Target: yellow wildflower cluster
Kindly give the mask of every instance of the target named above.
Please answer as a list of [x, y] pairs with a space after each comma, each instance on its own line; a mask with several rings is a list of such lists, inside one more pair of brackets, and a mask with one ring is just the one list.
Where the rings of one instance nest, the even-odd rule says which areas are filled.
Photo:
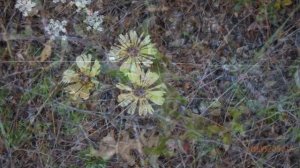
[[92, 56], [89, 54], [85, 54], [78, 56], [76, 59], [76, 63], [80, 71], [76, 71], [71, 69], [66, 70], [63, 74], [63, 77], [62, 82], [69, 84], [65, 89], [70, 94], [72, 99], [76, 100], [79, 97], [85, 100], [89, 98], [90, 92], [94, 87], [98, 85], [99, 82], [97, 81], [95, 77], [100, 73], [100, 64], [98, 60], [94, 60], [93, 66], [92, 63]]
[[[159, 75], [149, 70], [157, 54], [157, 50], [151, 40], [149, 35], [145, 36], [141, 35], [140, 38], [135, 31], [130, 31], [128, 34], [120, 35], [118, 41], [120, 43], [112, 47], [108, 55], [111, 61], [119, 61], [123, 63], [120, 67], [120, 71], [124, 73], [128, 77], [131, 84], [128, 86], [124, 84], [120, 83], [115, 86], [123, 92], [117, 97], [121, 107], [127, 107], [129, 114], [134, 114], [137, 108], [139, 115], [144, 116], [148, 114], [153, 114], [154, 110], [150, 103], [151, 102], [157, 105], [162, 105], [165, 100], [164, 96], [166, 93], [166, 85], [162, 83], [158, 83], [159, 79]], [[64, 72], [62, 82], [69, 84], [65, 89], [75, 101], [79, 97], [85, 100], [89, 98], [90, 92], [100, 83], [96, 80], [96, 76], [100, 73], [100, 64], [98, 60], [92, 61], [92, 55], [88, 54], [82, 54], [76, 58], [76, 63], [79, 70], [68, 69]]]
[[145, 36], [141, 35], [140, 38], [135, 31], [130, 31], [129, 33], [124, 35], [120, 34], [118, 40], [119, 44], [113, 47], [112, 48], [109, 54], [109, 59], [112, 61], [122, 61], [123, 63], [120, 67], [120, 71], [124, 72], [128, 77], [131, 83], [131, 86], [123, 85], [125, 84], [120, 83], [116, 85], [119, 89], [123, 91], [118, 97], [118, 101], [122, 107], [127, 107], [128, 113], [132, 114], [136, 113], [135, 112], [137, 108], [139, 115], [144, 116], [148, 114], [152, 114], [154, 111], [149, 101], [150, 101], [157, 105], [162, 105], [165, 100], [164, 96], [166, 92], [166, 87], [163, 83], [155, 85], [159, 78], [158, 74], [150, 71], [150, 70], [145, 71], [146, 68], [150, 68], [157, 54], [157, 50], [151, 40], [149, 35]]

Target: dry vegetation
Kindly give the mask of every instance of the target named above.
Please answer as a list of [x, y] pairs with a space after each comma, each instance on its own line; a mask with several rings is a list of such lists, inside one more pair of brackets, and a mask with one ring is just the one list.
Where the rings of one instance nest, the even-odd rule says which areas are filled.
[[[25, 17], [15, 8], [15, 0], [0, 0], [0, 167], [163, 167], [257, 167], [300, 168], [300, 162], [300, 30], [300, 2], [296, 0], [227, 0], [149, 0], [145, 1], [115, 0], [95, 0], [87, 7], [93, 11], [99, 11], [103, 17], [103, 32], [87, 32], [83, 14], [76, 12], [76, 7], [67, 3], [54, 3], [50, 0], [36, 0], [37, 4], [29, 16]], [[159, 52], [151, 69], [162, 76], [160, 80], [167, 84], [167, 92], [163, 106], [154, 106], [154, 114], [145, 117], [126, 113], [126, 109], [119, 106], [117, 100], [120, 90], [116, 88], [116, 84], [127, 79], [118, 69], [119, 64], [111, 63], [106, 55], [117, 41], [118, 35], [126, 33], [131, 30], [150, 35]], [[64, 90], [66, 86], [61, 83], [63, 72], [70, 67], [74, 67], [75, 58], [82, 53], [90, 53], [101, 62], [101, 73], [96, 77], [101, 83], [91, 94], [88, 100], [72, 100]], [[67, 20], [67, 41], [56, 40], [51, 42], [44, 29], [50, 19]]]

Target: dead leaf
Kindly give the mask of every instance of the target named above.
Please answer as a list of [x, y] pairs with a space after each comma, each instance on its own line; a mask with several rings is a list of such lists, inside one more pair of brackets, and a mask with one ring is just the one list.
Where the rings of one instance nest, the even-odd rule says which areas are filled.
[[116, 153], [120, 154], [123, 159], [127, 161], [129, 165], [134, 165], [135, 161], [135, 158], [130, 154], [131, 150], [137, 150], [142, 156], [143, 154], [142, 145], [139, 140], [134, 139], [130, 139], [128, 133], [124, 131], [122, 131], [121, 134], [122, 138], [121, 141], [119, 141], [117, 145], [117, 149]]
[[261, 29], [261, 26], [256, 22], [251, 23], [248, 27], [247, 30], [248, 31], [256, 31]]
[[135, 139], [131, 139], [126, 131], [122, 131], [120, 134], [120, 137], [117, 142], [114, 136], [114, 131], [111, 131], [107, 136], [102, 139], [99, 146], [99, 150], [91, 150], [91, 155], [94, 156], [103, 158], [105, 160], [109, 160], [113, 155], [117, 154], [119, 155], [131, 166], [135, 164], [135, 160], [134, 156], [131, 155], [131, 151], [134, 150], [138, 151], [140, 155], [144, 156], [143, 148], [146, 147], [153, 147], [158, 145], [159, 140], [159, 136], [155, 136], [153, 135], [147, 138], [145, 136], [145, 131], [144, 129], [141, 133], [139, 138]]
[[107, 160], [111, 158], [116, 152], [117, 143], [114, 138], [114, 132], [112, 131], [105, 137], [104, 137], [100, 143], [99, 151], [95, 152], [95, 156], [98, 156], [104, 159], [105, 160]]
[[142, 156], [143, 154], [142, 145], [138, 139], [130, 139], [128, 133], [124, 131], [120, 132], [121, 138], [117, 141], [115, 140], [113, 131], [111, 131], [107, 136], [102, 139], [100, 143], [99, 150], [97, 151], [92, 151], [92, 155], [100, 157], [106, 160], [110, 159], [113, 155], [118, 154], [130, 165], [134, 165], [135, 163], [135, 157], [130, 154], [132, 150], [137, 150]]
[[148, 148], [157, 146], [159, 143], [159, 136], [151, 135], [147, 138], [145, 136], [146, 131], [144, 129], [141, 133], [140, 137], [139, 138], [142, 143], [144, 146], [144, 147], [148, 147]]
[[40, 61], [43, 62], [47, 60], [51, 55], [52, 51], [52, 44], [51, 46], [52, 42], [50, 39], [49, 41], [48, 41], [44, 44], [44, 48], [41, 53], [40, 56]]

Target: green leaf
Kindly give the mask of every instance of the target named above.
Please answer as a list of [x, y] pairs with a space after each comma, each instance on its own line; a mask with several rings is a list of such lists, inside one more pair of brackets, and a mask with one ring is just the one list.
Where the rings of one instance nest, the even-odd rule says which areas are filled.
[[224, 144], [228, 144], [227, 145], [231, 143], [232, 141], [231, 134], [229, 133], [225, 133], [223, 136], [222, 140]]
[[148, 148], [148, 147], [145, 148], [145, 152], [152, 155], [166, 156], [170, 156], [171, 154], [170, 150], [169, 152], [166, 142], [170, 139], [166, 137], [161, 137], [159, 140], [159, 145], [155, 147]]
[[237, 122], [233, 121], [232, 124], [232, 128], [235, 133], [239, 133], [243, 134], [244, 133], [244, 129], [243, 125]]
[[241, 116], [242, 112], [239, 108], [230, 108], [229, 111], [229, 112], [232, 116], [234, 121], [235, 120], [236, 120]]
[[210, 125], [212, 126], [208, 126], [207, 129], [209, 135], [218, 134], [221, 130], [222, 132], [222, 128], [216, 125]]

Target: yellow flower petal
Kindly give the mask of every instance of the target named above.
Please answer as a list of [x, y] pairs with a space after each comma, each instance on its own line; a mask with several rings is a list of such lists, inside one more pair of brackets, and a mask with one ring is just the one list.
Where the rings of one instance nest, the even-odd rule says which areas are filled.
[[94, 84], [93, 83], [85, 84], [84, 85], [79, 82], [68, 86], [64, 89], [71, 94], [71, 98], [74, 100], [75, 100], [79, 97], [86, 100], [87, 99], [89, 98], [90, 92], [94, 86]]
[[79, 73], [78, 75], [75, 71], [71, 70], [66, 70], [65, 72], [64, 70], [62, 82], [67, 83], [71, 83], [80, 81], [79, 80]]
[[140, 44], [142, 47], [146, 46], [151, 43], [151, 40], [149, 35], [145, 36], [145, 37]]
[[89, 75], [90, 70], [91, 66], [91, 62], [92, 56], [89, 54], [85, 55], [87, 54], [85, 54], [78, 56], [76, 59], [76, 63], [79, 68], [81, 72], [87, 75]]
[[137, 60], [133, 58], [128, 58], [120, 67], [120, 71], [126, 74], [127, 73], [135, 73], [141, 71], [141, 68]]
[[79, 97], [85, 100], [87, 100], [89, 98], [90, 94], [90, 90], [92, 89], [92, 85], [85, 85], [78, 91], [79, 93]]
[[91, 83], [93, 84], [93, 88], [94, 87], [98, 86], [99, 83], [100, 82], [94, 79], [91, 79]]
[[75, 94], [84, 86], [79, 82], [76, 83], [71, 85], [70, 85], [65, 88], [65, 90], [71, 94]]
[[163, 83], [162, 83], [158, 85], [148, 89], [150, 92], [150, 90], [163, 89], [163, 90], [167, 89], [166, 85]]
[[118, 101], [121, 107], [125, 107], [135, 100], [134, 94], [133, 96], [131, 93], [125, 93], [127, 94], [123, 93], [125, 94], [120, 94], [118, 97]]
[[158, 105], [162, 105], [164, 103], [165, 99], [164, 97], [163, 97], [166, 92], [164, 91], [147, 91], [146, 98], [153, 102], [154, 103]]
[[129, 114], [134, 114], [136, 110], [137, 106], [137, 104], [138, 100], [133, 101], [129, 106], [128, 111]]
[[151, 56], [155, 56], [156, 55], [158, 51], [157, 50], [153, 44], [149, 44], [144, 47], [142, 47], [141, 52], [140, 50], [141, 55], [145, 56], [149, 56], [147, 57]]
[[150, 86], [158, 80], [159, 76], [158, 74], [151, 72], [148, 70], [146, 74], [144, 76], [142, 80], [143, 84], [141, 84], [145, 87], [149, 87]]
[[131, 30], [129, 33], [129, 35], [131, 42], [134, 46], [137, 46], [139, 42], [139, 39], [137, 33], [135, 31]]
[[91, 70], [90, 73], [89, 77], [90, 75], [90, 77], [94, 77], [100, 73], [100, 66], [101, 68], [99, 61], [97, 60], [95, 60]]
[[144, 116], [148, 114], [149, 112], [149, 114], [153, 114], [154, 111], [152, 107], [149, 103], [147, 99], [140, 99], [139, 104], [139, 115]]
[[130, 87], [120, 83], [115, 86], [121, 90], [132, 91], [132, 87], [131, 89]]
[[125, 73], [130, 72], [130, 70], [132, 62], [132, 58], [128, 58], [125, 62], [124, 61], [120, 67], [120, 71]]
[[151, 60], [152, 59], [144, 58], [145, 57], [141, 58], [139, 62], [141, 62], [144, 66], [149, 67], [152, 65], [153, 61]]
[[129, 47], [128, 42], [129, 44], [129, 40], [126, 34], [125, 36], [121, 34], [119, 36], [119, 42], [122, 46], [127, 47]]
[[136, 72], [134, 73], [132, 72], [127, 74], [129, 79], [131, 82], [132, 83], [135, 85], [140, 86], [142, 86], [141, 75], [142, 72]]

